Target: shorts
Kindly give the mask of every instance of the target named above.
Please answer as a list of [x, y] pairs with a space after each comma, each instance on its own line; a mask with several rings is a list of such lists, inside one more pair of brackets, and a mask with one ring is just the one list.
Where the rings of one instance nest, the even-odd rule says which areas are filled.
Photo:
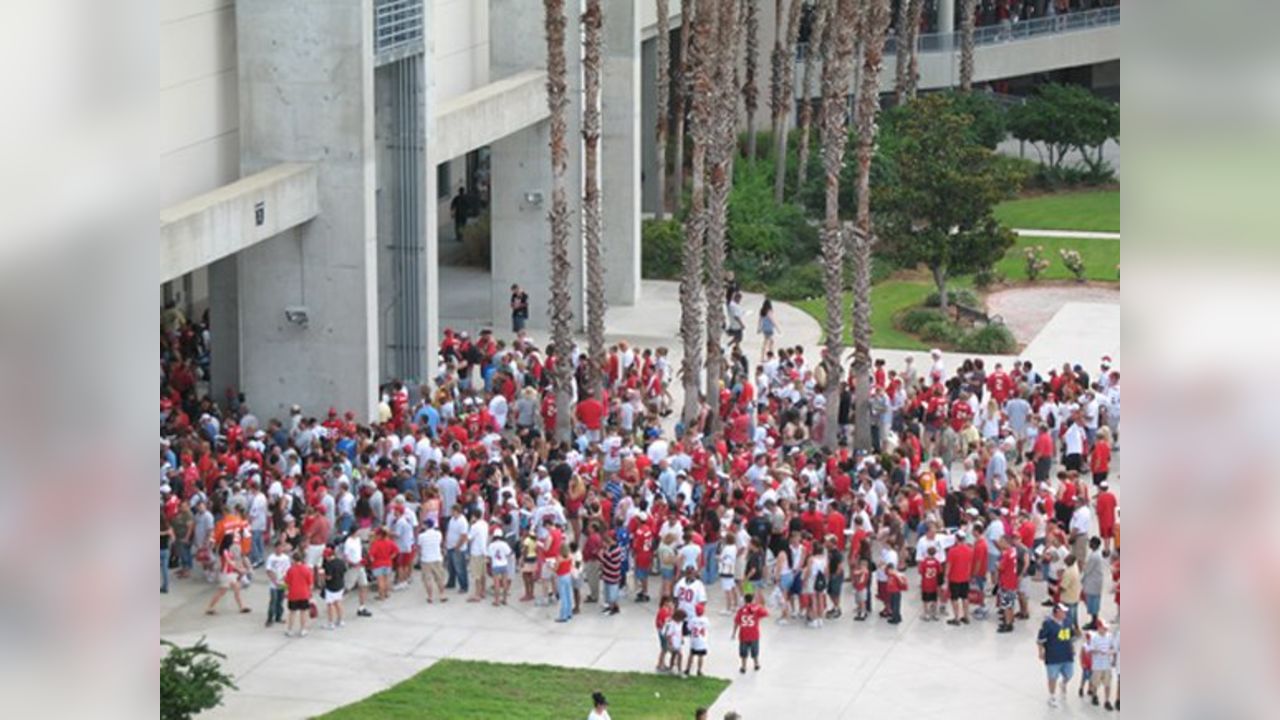
[[660, 644], [660, 648], [662, 652], [669, 652], [669, 644], [667, 639], [665, 635], [659, 629], [657, 632]]
[[1052, 459], [1045, 457], [1037, 459], [1035, 467], [1035, 476], [1037, 482], [1047, 482], [1050, 474]]
[[735, 588], [736, 582], [732, 575], [720, 575], [720, 582], [722, 590], [729, 591]]
[[758, 639], [753, 641], [739, 641], [739, 657], [744, 659], [749, 656], [753, 659], [758, 659], [759, 653], [759, 643]]
[[496, 566], [491, 569], [491, 573], [494, 578], [506, 578], [512, 576], [512, 566], [508, 564], [500, 567]]
[[1112, 668], [1108, 668], [1104, 669], [1100, 669], [1091, 672], [1094, 682], [1099, 685], [1104, 685], [1108, 687], [1112, 686], [1113, 672]]
[[363, 566], [354, 566], [347, 569], [345, 577], [345, 584], [350, 589], [363, 587], [367, 587], [369, 583], [368, 576]]
[[1030, 595], [1031, 581], [1030, 576], [1023, 575], [1019, 579], [1017, 593], [1024, 595]]
[[430, 583], [435, 583], [437, 587], [443, 585], [446, 577], [442, 560], [441, 561], [425, 562], [421, 563], [421, 575]]
[[1066, 455], [1065, 459], [1064, 466], [1067, 471], [1074, 471], [1078, 472], [1081, 470], [1082, 456], [1080, 453], [1072, 453]]
[[922, 591], [922, 602], [930, 603], [931, 602], [936, 602], [938, 599], [938, 591]]
[[665, 567], [661, 569], [661, 575], [664, 581], [670, 581], [674, 579], [675, 571], [674, 567]]
[[1072, 678], [1073, 672], [1073, 661], [1069, 661], [1061, 663], [1047, 663], [1045, 666], [1048, 680], [1052, 681], [1060, 679], [1066, 682]]
[[324, 545], [307, 545], [305, 552], [305, 561], [306, 565], [313, 567], [320, 565], [323, 559]]
[[341, 602], [343, 598], [344, 592], [343, 590], [332, 591], [332, 590], [325, 589], [323, 593], [323, 598], [325, 602], [331, 604]]
[[230, 589], [236, 586], [239, 579], [239, 575], [235, 573], [225, 573], [220, 575], [219, 580], [219, 586], [225, 589]]
[[839, 600], [844, 582], [844, 577], [841, 575], [835, 575], [829, 580], [827, 589], [826, 591], [829, 597]]
[[1012, 590], [1000, 588], [997, 594], [997, 607], [1002, 610], [1012, 610], [1017, 600], [1017, 594], [1016, 590]]
[[414, 554], [411, 550], [410, 552], [399, 552], [396, 559], [397, 567], [402, 568], [407, 568], [411, 567], [413, 563]]
[[310, 600], [308, 599], [297, 600], [289, 599], [287, 605], [289, 610], [294, 611], [302, 611], [310, 609]]
[[948, 583], [950, 595], [953, 600], [966, 600], [969, 595], [969, 582], [951, 582]]
[[468, 559], [468, 574], [470, 578], [480, 578], [485, 574], [486, 568], [486, 558], [482, 555], [470, 556]]
[[521, 573], [534, 574], [537, 568], [537, 564], [536, 560], [524, 560], [521, 565]]
[[707, 649], [691, 649], [690, 656], [692, 657], [707, 656]]
[[375, 579], [377, 578], [390, 576], [392, 573], [392, 567], [376, 567], [372, 569], [372, 574]]

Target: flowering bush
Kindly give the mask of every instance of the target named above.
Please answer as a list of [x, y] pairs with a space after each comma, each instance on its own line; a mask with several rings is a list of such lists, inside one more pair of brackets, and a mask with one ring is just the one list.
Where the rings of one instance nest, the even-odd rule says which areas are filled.
[[1082, 282], [1086, 281], [1086, 271], [1084, 262], [1079, 252], [1075, 250], [1063, 248], [1059, 253], [1065, 266], [1075, 277], [1077, 281]]
[[1043, 272], [1048, 269], [1050, 262], [1043, 257], [1044, 250], [1043, 246], [1029, 246], [1024, 249], [1025, 268], [1028, 280], [1032, 282], [1036, 281]]

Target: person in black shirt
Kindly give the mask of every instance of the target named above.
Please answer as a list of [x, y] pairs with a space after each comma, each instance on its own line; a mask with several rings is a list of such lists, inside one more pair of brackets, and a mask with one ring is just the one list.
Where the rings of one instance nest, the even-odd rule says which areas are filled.
[[455, 232], [455, 239], [458, 243], [463, 241], [463, 230], [465, 226], [469, 208], [469, 202], [464, 187], [459, 187], [457, 195], [452, 198], [450, 205], [450, 212], [454, 222]]
[[1037, 639], [1040, 659], [1045, 663], [1049, 696], [1048, 702], [1051, 707], [1058, 707], [1059, 701], [1054, 693], [1061, 678], [1061, 702], [1065, 704], [1066, 689], [1073, 673], [1074, 650], [1073, 645], [1074, 636], [1071, 624], [1066, 620], [1067, 610], [1063, 604], [1056, 604], [1051, 617], [1044, 620]]
[[342, 602], [345, 585], [347, 565], [338, 549], [336, 540], [324, 550], [324, 559], [321, 565], [321, 580], [324, 588], [323, 595], [326, 604], [327, 628], [332, 630], [344, 626]]
[[529, 315], [529, 298], [527, 293], [521, 289], [518, 284], [512, 284], [511, 289], [510, 309], [511, 307], [513, 332], [517, 333], [524, 329], [526, 323]]

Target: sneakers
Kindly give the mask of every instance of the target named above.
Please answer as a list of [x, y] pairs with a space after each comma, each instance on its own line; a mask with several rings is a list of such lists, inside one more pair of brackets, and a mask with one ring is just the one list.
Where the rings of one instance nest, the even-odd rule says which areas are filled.
[[356, 614], [360, 617], [371, 617], [372, 613], [367, 609], [362, 607], [363, 608], [359, 608]]
[[305, 629], [303, 629], [299, 631], [299, 637], [306, 637], [309, 633], [309, 631]]
[[1054, 708], [1058, 708], [1059, 704], [1056, 696], [1052, 695], [1048, 699], [1048, 703], [1049, 707]]
[[1114, 709], [1112, 703], [1108, 701], [1104, 703], [1104, 707], [1106, 711], [1111, 711]]

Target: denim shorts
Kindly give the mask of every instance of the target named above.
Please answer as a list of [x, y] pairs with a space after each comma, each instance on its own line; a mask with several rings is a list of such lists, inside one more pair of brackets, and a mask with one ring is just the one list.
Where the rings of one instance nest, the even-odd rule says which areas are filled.
[[372, 569], [372, 575], [376, 578], [386, 576], [390, 576], [392, 573], [392, 567], [378, 567]]
[[1070, 661], [1062, 663], [1048, 663], [1045, 665], [1048, 680], [1052, 681], [1060, 678], [1064, 682], [1070, 680], [1073, 674], [1073, 662]]

